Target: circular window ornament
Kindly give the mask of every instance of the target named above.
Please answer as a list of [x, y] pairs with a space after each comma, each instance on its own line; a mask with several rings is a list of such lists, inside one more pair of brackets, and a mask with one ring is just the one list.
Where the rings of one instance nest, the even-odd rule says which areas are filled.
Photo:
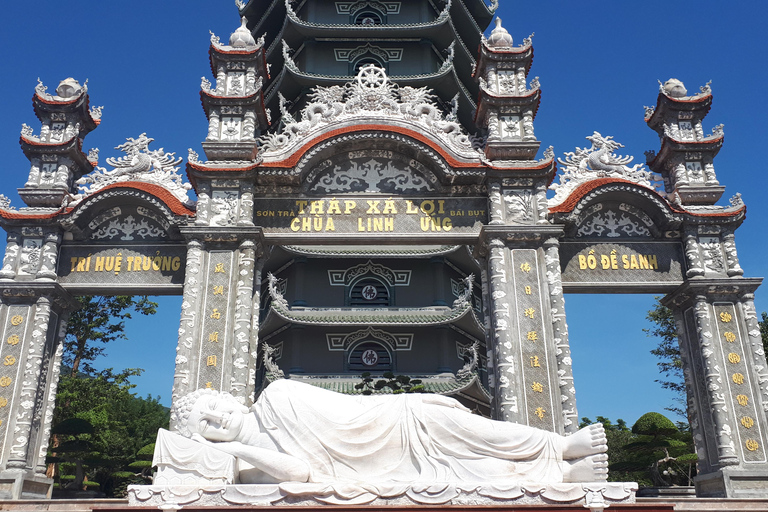
[[370, 366], [370, 367], [374, 366], [378, 363], [379, 357], [376, 351], [372, 349], [368, 349], [363, 352], [361, 359], [362, 363], [366, 366]]
[[368, 301], [375, 300], [378, 295], [377, 288], [373, 285], [367, 285], [362, 288], [361, 292], [361, 296]]

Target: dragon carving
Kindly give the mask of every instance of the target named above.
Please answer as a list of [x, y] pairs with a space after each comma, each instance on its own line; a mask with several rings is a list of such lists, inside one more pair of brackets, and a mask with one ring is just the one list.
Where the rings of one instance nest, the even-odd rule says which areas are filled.
[[76, 182], [80, 189], [80, 193], [72, 199], [71, 205], [111, 184], [128, 181], [141, 181], [156, 184], [165, 188], [182, 202], [192, 204], [186, 193], [192, 186], [188, 183], [182, 183], [182, 177], [178, 173], [178, 167], [183, 158], [176, 158], [174, 153], [170, 152], [166, 153], [163, 148], [156, 150], [149, 150], [148, 146], [155, 139], [147, 137], [145, 132], [137, 138], [128, 138], [126, 142], [114, 148], [125, 152], [124, 156], [117, 158], [107, 158], [106, 162], [115, 169], [110, 171], [99, 166], [91, 173], [80, 178]]
[[656, 179], [656, 175], [639, 164], [629, 167], [634, 157], [630, 156], [621, 156], [614, 153], [617, 149], [625, 146], [614, 140], [612, 136], [603, 136], [596, 130], [591, 136], [585, 137], [593, 144], [588, 148], [578, 148], [573, 152], [566, 152], [563, 158], [557, 160], [564, 168], [558, 183], [554, 183], [549, 187], [557, 193], [549, 202], [549, 206], [555, 206], [563, 202], [578, 185], [596, 179], [609, 177], [627, 180], [652, 189], [656, 188], [652, 181]]

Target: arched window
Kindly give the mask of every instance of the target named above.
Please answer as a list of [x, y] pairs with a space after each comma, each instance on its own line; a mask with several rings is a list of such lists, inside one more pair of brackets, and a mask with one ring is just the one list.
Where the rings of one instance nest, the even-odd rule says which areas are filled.
[[370, 9], [366, 9], [355, 14], [353, 18], [353, 24], [360, 25], [368, 25], [366, 26], [380, 25], [384, 24], [384, 18], [381, 13], [375, 10]]
[[372, 372], [379, 373], [393, 370], [393, 363], [391, 354], [384, 345], [374, 341], [364, 341], [354, 346], [349, 352], [348, 359], [348, 370], [358, 372]]
[[390, 295], [388, 287], [380, 280], [373, 278], [363, 278], [352, 285], [349, 294], [349, 305], [357, 307], [386, 307], [390, 305]]

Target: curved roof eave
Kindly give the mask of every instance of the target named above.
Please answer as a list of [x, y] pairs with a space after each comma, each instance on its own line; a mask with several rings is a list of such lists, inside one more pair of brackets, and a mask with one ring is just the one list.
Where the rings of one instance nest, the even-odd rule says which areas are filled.
[[337, 325], [352, 326], [396, 325], [405, 326], [430, 326], [443, 325], [457, 321], [471, 311], [471, 307], [468, 303], [461, 307], [441, 308], [436, 307], [426, 308], [307, 308], [297, 309], [281, 305], [277, 300], [272, 300], [270, 308], [275, 314], [286, 321], [301, 325], [314, 325], [333, 326]]
[[324, 141], [343, 134], [365, 131], [390, 131], [411, 138], [428, 146], [439, 154], [451, 167], [461, 169], [485, 169], [486, 165], [481, 161], [479, 152], [475, 161], [470, 161], [458, 154], [447, 151], [444, 144], [439, 140], [427, 135], [424, 130], [424, 126], [415, 124], [408, 128], [394, 124], [385, 124], [380, 121], [388, 121], [382, 117], [375, 120], [376, 124], [354, 124], [346, 127], [344, 122], [331, 123], [298, 148], [293, 145], [284, 149], [271, 160], [269, 153], [263, 153], [263, 161], [260, 167], [294, 168], [303, 157], [311, 148]]
[[575, 211], [579, 204], [586, 196], [602, 187], [609, 186], [613, 184], [624, 184], [635, 188], [640, 191], [654, 195], [656, 202], [664, 207], [669, 215], [686, 216], [702, 219], [710, 218], [715, 219], [728, 218], [728, 222], [740, 221], [746, 212], [746, 208], [743, 204], [710, 212], [702, 211], [700, 212], [671, 204], [657, 191], [628, 180], [616, 178], [600, 178], [579, 185], [564, 201], [557, 205], [549, 208], [549, 214], [569, 214]]

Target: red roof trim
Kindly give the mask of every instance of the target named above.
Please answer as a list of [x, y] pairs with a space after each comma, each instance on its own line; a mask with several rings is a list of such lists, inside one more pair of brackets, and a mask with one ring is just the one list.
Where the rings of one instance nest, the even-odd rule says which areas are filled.
[[39, 94], [35, 93], [35, 98], [41, 102], [46, 104], [53, 105], [66, 105], [74, 103], [78, 101], [82, 96], [85, 92], [85, 91], [71, 100], [59, 101], [51, 100], [47, 100], [40, 96]]
[[532, 44], [520, 47], [512, 47], [508, 50], [505, 49], [503, 50], [491, 47], [484, 41], [480, 43], [489, 53], [504, 54], [521, 54], [533, 48]]
[[60, 147], [62, 147], [70, 145], [76, 136], [69, 139], [60, 143], [50, 143], [44, 142], [34, 141], [25, 137], [25, 136], [21, 135], [20, 138], [22, 141], [30, 145], [35, 146]]
[[247, 51], [249, 50], [225, 50], [220, 48], [216, 48], [212, 43], [210, 47], [213, 52], [223, 55], [250, 55], [256, 53], [264, 47], [262, 46], [256, 46], [253, 50]]
[[51, 213], [41, 214], [28, 214], [15, 211], [4, 210], [0, 209], [0, 217], [11, 220], [24, 220], [22, 219], [39, 220], [52, 219], [62, 214], [71, 212], [74, 208], [67, 208], [65, 207]]
[[101, 189], [86, 199], [94, 197], [104, 191], [112, 189], [123, 188], [128, 188], [140, 190], [149, 194], [162, 201], [175, 215], [194, 216], [196, 212], [188, 208], [171, 193], [161, 186], [142, 182], [127, 181], [125, 182], [115, 183]]
[[497, 167], [493, 165], [487, 166], [491, 169], [500, 171], [513, 170], [537, 170], [544, 169], [548, 167], [554, 163], [554, 159], [549, 160], [545, 160], [536, 166], [509, 167]]
[[688, 99], [684, 99], [676, 98], [666, 95], [663, 95], [671, 101], [681, 103], [699, 103], [703, 102], [712, 97], [711, 93], [697, 97], [688, 97]]
[[65, 207], [51, 213], [41, 214], [28, 214], [0, 209], [0, 217], [8, 219], [22, 219], [39, 220], [52, 219], [63, 214], [68, 214], [83, 205], [85, 201], [94, 197], [107, 190], [119, 188], [128, 188], [140, 190], [149, 194], [162, 201], [175, 215], [194, 216], [196, 212], [186, 207], [173, 195], [161, 186], [157, 185], [139, 182], [123, 182], [110, 185], [101, 189], [92, 195], [87, 197], [84, 201], [73, 207]]
[[331, 138], [348, 133], [352, 133], [364, 131], [379, 131], [392, 132], [407, 136], [421, 142], [437, 152], [442, 156], [451, 167], [460, 168], [482, 168], [487, 166], [481, 163], [476, 164], [472, 163], [460, 162], [448, 154], [442, 147], [426, 137], [415, 131], [409, 129], [387, 125], [369, 124], [364, 124], [341, 128], [327, 132], [317, 137], [304, 145], [296, 151], [287, 159], [272, 163], [262, 164], [262, 166], [267, 167], [290, 168], [295, 166], [309, 149], [322, 142]]
[[209, 167], [203, 164], [190, 162], [187, 162], [187, 166], [192, 168], [192, 169], [204, 172], [238, 172], [249, 171], [254, 169], [258, 167], [261, 163], [250, 163], [249, 165], [242, 167]]
[[224, 95], [220, 96], [209, 93], [201, 89], [201, 95], [205, 95], [211, 98], [220, 98], [236, 100], [244, 100], [254, 98], [260, 94], [261, 90], [259, 90], [253, 94], [248, 96], [228, 96]]
[[714, 213], [700, 213], [692, 212], [676, 207], [668, 202], [655, 191], [642, 186], [628, 180], [613, 178], [601, 178], [583, 184], [576, 188], [563, 203], [554, 207], [549, 209], [549, 213], [571, 213], [578, 203], [590, 192], [602, 186], [617, 183], [623, 183], [633, 185], [650, 191], [657, 195], [669, 208], [672, 212], [699, 217], [733, 217], [745, 211], [747, 206], [743, 205], [740, 209], [734, 211]]

